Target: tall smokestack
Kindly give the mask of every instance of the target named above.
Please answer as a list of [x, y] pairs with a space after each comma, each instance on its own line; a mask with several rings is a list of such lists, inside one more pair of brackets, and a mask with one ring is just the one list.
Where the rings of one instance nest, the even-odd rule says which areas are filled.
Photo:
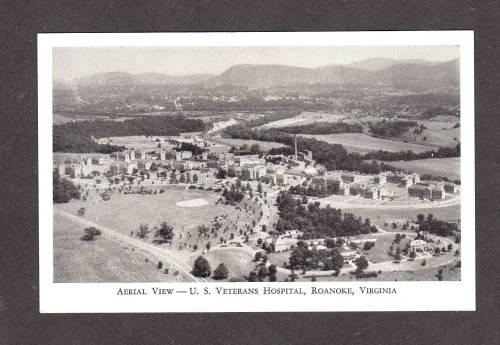
[[297, 137], [295, 133], [294, 138], [295, 154], [294, 158], [295, 158], [296, 161], [298, 159], [297, 148]]

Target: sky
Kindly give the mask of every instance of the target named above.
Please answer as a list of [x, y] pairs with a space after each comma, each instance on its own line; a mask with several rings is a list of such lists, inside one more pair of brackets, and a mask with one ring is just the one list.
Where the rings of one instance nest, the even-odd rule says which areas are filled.
[[459, 57], [459, 46], [373, 46], [357, 47], [353, 46], [345, 47], [333, 46], [331, 47], [101, 47], [97, 48], [79, 47], [59, 47], [53, 49], [53, 75], [56, 80], [70, 80], [84, 77], [98, 73], [118, 71], [135, 74], [140, 73], [161, 73], [173, 75], [204, 74], [220, 74], [233, 65], [242, 64], [280, 64], [312, 68], [332, 64], [347, 64], [357, 61], [374, 58], [407, 59], [422, 59], [432, 61], [448, 61]]

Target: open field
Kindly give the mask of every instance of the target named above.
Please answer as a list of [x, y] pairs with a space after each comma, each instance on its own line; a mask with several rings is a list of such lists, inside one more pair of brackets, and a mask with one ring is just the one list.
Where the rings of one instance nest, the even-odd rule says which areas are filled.
[[299, 134], [304, 137], [313, 138], [332, 144], [342, 144], [348, 152], [356, 152], [362, 154], [372, 151], [383, 150], [383, 151], [396, 152], [410, 150], [416, 153], [419, 153], [432, 150], [438, 148], [433, 146], [408, 143], [377, 138], [375, 138], [363, 133], [341, 133], [343, 134], [320, 135], [311, 135]]
[[[239, 248], [225, 247], [227, 248], [218, 248], [210, 251], [203, 256], [209, 261], [212, 270], [212, 274], [215, 269], [220, 263], [224, 263], [229, 272], [229, 278], [240, 278], [243, 280], [244, 275], [248, 276], [249, 272], [254, 269], [255, 265], [253, 261], [253, 256], [248, 252]], [[197, 257], [197, 254], [191, 258], [193, 263]]]
[[[176, 248], [180, 245], [198, 244], [200, 249], [209, 238], [198, 239], [197, 232], [197, 225], [210, 225], [214, 218], [228, 215], [222, 223], [226, 226], [233, 225], [228, 230], [233, 231], [236, 223], [242, 225], [251, 222], [252, 217], [257, 217], [258, 212], [252, 213], [253, 205], [249, 202], [249, 212], [242, 211], [236, 211], [234, 207], [215, 203], [220, 196], [218, 193], [193, 189], [188, 190], [184, 187], [178, 186], [164, 186], [165, 193], [143, 195], [139, 194], [113, 194], [110, 201], [102, 201], [99, 195], [92, 191], [87, 201], [76, 200], [66, 204], [59, 204], [54, 207], [75, 215], [80, 207], [85, 207], [85, 214], [83, 218], [128, 235], [132, 232], [137, 233], [141, 224], [147, 224], [152, 231], [148, 235], [152, 241], [154, 227], [165, 221], [174, 228], [175, 235], [172, 247]], [[189, 201], [194, 199], [204, 200], [209, 204], [203, 205], [198, 203], [199, 207], [187, 207], [175, 205], [179, 202]], [[211, 243], [218, 243], [219, 238], [214, 238]]]
[[260, 146], [261, 150], [268, 151], [273, 148], [278, 148], [288, 146], [280, 143], [275, 142], [261, 141], [248, 139], [240, 139], [222, 138], [218, 138], [216, 139], [211, 139], [211, 142], [212, 141], [230, 146], [234, 146], [238, 148], [242, 146], [242, 145], [246, 145], [249, 147], [254, 144], [258, 144]]
[[[349, 273], [344, 273], [337, 277], [318, 277], [316, 281], [384, 281], [439, 281], [436, 277], [439, 268], [443, 269], [443, 281], [461, 281], [461, 269], [452, 264], [440, 267], [427, 268], [411, 271], [398, 271], [384, 272], [376, 278], [368, 278], [356, 279], [354, 275]], [[367, 269], [368, 273], [371, 270]]]
[[454, 128], [450, 129], [426, 129], [420, 134], [415, 139], [420, 142], [438, 146], [449, 147], [455, 147], [459, 143], [460, 139], [460, 128]]
[[386, 163], [394, 167], [421, 174], [430, 174], [434, 176], [441, 176], [446, 177], [450, 179], [460, 179], [460, 158], [456, 157], [457, 158], [434, 158], [418, 160], [406, 161], [391, 161]]
[[[183, 281], [181, 274], [174, 278], [173, 271], [168, 275], [157, 269], [157, 262], [150, 256], [138, 250], [134, 250], [130, 247], [100, 236], [94, 241], [83, 241], [79, 238], [83, 235], [83, 227], [55, 214], [54, 219], [54, 283], [76, 283], [80, 282], [91, 283], [118, 282], [142, 282]], [[166, 264], [163, 268], [169, 268]], [[146, 262], [147, 257], [150, 261]]]
[[97, 141], [100, 143], [105, 144], [107, 143], [118, 146], [124, 146], [127, 148], [141, 150], [153, 150], [157, 149], [158, 142], [155, 140], [156, 136], [152, 137], [140, 136], [124, 136], [120, 137], [114, 137], [102, 138]]
[[452, 221], [460, 219], [460, 204], [451, 206], [435, 208], [421, 208], [417, 209], [409, 208], [394, 209], [362, 208], [342, 208], [343, 213], [347, 212], [363, 218], [368, 218], [374, 222], [378, 220], [397, 219], [416, 219], [417, 214], [433, 214], [437, 219]]
[[317, 122], [337, 122], [342, 120], [347, 117], [344, 115], [327, 113], [315, 112], [304, 112], [300, 114], [288, 119], [284, 119], [276, 121], [271, 122], [267, 124], [257, 127], [258, 128], [267, 129], [272, 128], [276, 128], [290, 126], [305, 125]]

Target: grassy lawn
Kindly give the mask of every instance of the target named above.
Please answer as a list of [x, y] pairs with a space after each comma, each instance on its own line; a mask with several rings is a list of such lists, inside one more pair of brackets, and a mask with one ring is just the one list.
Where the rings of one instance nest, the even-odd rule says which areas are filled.
[[347, 273], [343, 274], [338, 277], [318, 277], [317, 281], [391, 281], [438, 281], [437, 277], [438, 269], [443, 269], [443, 281], [461, 281], [461, 269], [456, 267], [453, 265], [447, 265], [441, 267], [425, 268], [413, 271], [405, 271], [383, 272], [375, 278], [370, 278], [356, 279], [354, 275]]
[[249, 147], [254, 144], [258, 144], [263, 151], [268, 151], [273, 148], [278, 148], [287, 146], [280, 143], [274, 142], [262, 141], [247, 139], [241, 139], [222, 138], [212, 139], [218, 143], [221, 143], [230, 146], [234, 146], [238, 148], [245, 144]]
[[[370, 237], [376, 238], [375, 246], [370, 249], [366, 251], [362, 249], [362, 255], [365, 255], [370, 262], [376, 263], [394, 260], [394, 257], [388, 254], [391, 245], [394, 239], [395, 234], [387, 234], [389, 235], [372, 236]], [[394, 244], [394, 251], [396, 251], [398, 247], [403, 250], [410, 239], [406, 238], [401, 240], [400, 244]]]
[[[83, 228], [57, 215], [54, 218], [54, 283], [100, 283], [123, 282], [167, 282], [184, 281], [181, 275], [174, 277], [172, 268], [168, 275], [157, 269], [157, 261], [143, 253], [114, 241], [106, 239], [100, 236], [94, 241], [83, 241], [79, 238], [83, 235]], [[164, 268], [169, 268], [165, 263]], [[149, 259], [147, 263], [145, 258]]]
[[[102, 201], [100, 197], [93, 192], [86, 201], [72, 201], [66, 204], [59, 204], [54, 206], [75, 216], [79, 208], [84, 207], [86, 210], [83, 218], [98, 224], [120, 232], [126, 235], [137, 234], [141, 224], [147, 224], [151, 232], [146, 235], [143, 241], [152, 242], [154, 238], [154, 227], [165, 221], [173, 227], [175, 235], [171, 245], [163, 244], [163, 248], [172, 250], [177, 257], [187, 263], [192, 255], [200, 254], [209, 242], [213, 246], [220, 243], [221, 238], [229, 240], [231, 232], [238, 238], [240, 229], [244, 228], [259, 217], [259, 208], [252, 202], [245, 200], [239, 209], [233, 206], [218, 204], [214, 204], [220, 195], [214, 192], [196, 190], [187, 190], [183, 187], [177, 186], [165, 186], [165, 192], [157, 195], [121, 194], [114, 193], [109, 201]], [[220, 217], [221, 228], [216, 232], [198, 236], [198, 225], [206, 225], [210, 230], [214, 217]], [[176, 202], [200, 199], [208, 201], [207, 205], [196, 207], [182, 207], [177, 205]], [[243, 208], [246, 202], [248, 209]]]
[[420, 174], [430, 174], [436, 176], [440, 176], [447, 177], [451, 179], [460, 179], [460, 158], [430, 158], [432, 159], [427, 159], [408, 161], [397, 161], [385, 162], [388, 164], [395, 167], [410, 171], [416, 172]]
[[411, 143], [405, 143], [401, 141], [396, 141], [378, 138], [375, 138], [363, 133], [344, 133], [340, 134], [320, 135], [301, 135], [303, 136], [317, 139], [333, 144], [342, 144], [348, 152], [355, 152], [363, 154], [371, 151], [382, 150], [392, 152], [411, 150], [416, 153], [418, 153], [435, 149], [436, 147]]
[[294, 126], [311, 124], [317, 122], [337, 122], [343, 120], [346, 116], [344, 115], [328, 113], [310, 112], [304, 112], [300, 114], [291, 118], [274, 121], [257, 128], [276, 128], [290, 126]]
[[359, 216], [363, 218], [368, 218], [373, 221], [381, 221], [389, 219], [416, 219], [418, 213], [426, 215], [430, 213], [434, 215], [437, 218], [443, 220], [456, 220], [460, 219], [460, 205], [453, 205], [453, 206], [434, 208], [416, 208], [388, 209], [366, 208], [346, 208], [342, 207], [343, 212], [353, 213], [355, 216]]
[[[211, 250], [211, 251], [204, 255], [209, 262], [212, 269], [212, 274], [215, 269], [220, 263], [224, 263], [229, 271], [229, 278], [243, 278], [243, 276], [248, 276], [249, 272], [255, 268], [256, 263], [253, 261], [254, 257], [247, 251], [237, 248], [231, 248], [227, 248]], [[191, 258], [193, 263], [198, 256], [197, 254]]]

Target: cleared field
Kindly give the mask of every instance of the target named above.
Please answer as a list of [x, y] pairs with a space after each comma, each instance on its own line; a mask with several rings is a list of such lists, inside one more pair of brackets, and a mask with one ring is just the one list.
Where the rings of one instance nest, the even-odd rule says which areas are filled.
[[[54, 221], [54, 283], [76, 283], [81, 282], [88, 283], [133, 282], [164, 282], [183, 281], [181, 275], [174, 277], [172, 268], [168, 275], [157, 269], [157, 262], [151, 258], [146, 262], [147, 255], [139, 251], [100, 236], [94, 241], [83, 241], [79, 238], [83, 235], [83, 227], [55, 214]], [[168, 269], [168, 264], [163, 266]]]
[[124, 146], [127, 148], [142, 150], [152, 150], [157, 149], [158, 142], [156, 141], [156, 137], [136, 136], [124, 136], [122, 137], [114, 137], [102, 138], [97, 141], [100, 143], [105, 144], [107, 143], [118, 146]]
[[425, 129], [417, 138], [417, 140], [423, 142], [437, 146], [454, 147], [459, 143], [460, 139], [460, 128], [453, 128], [449, 129]]
[[[370, 262], [377, 263], [387, 261], [391, 261], [395, 259], [388, 254], [391, 245], [394, 239], [395, 234], [390, 234], [388, 235], [381, 235], [374, 237], [373, 235], [372, 237], [376, 238], [375, 245], [374, 247], [367, 251], [362, 251], [363, 255], [365, 255]], [[404, 249], [409, 239], [406, 238], [401, 240], [400, 244], [395, 244], [393, 248], [395, 252], [399, 246], [400, 250]]]
[[[411, 271], [400, 271], [384, 272], [376, 278], [368, 278], [358, 279], [361, 281], [437, 281], [436, 276], [440, 268], [443, 269], [443, 281], [461, 281], [461, 269], [454, 266], [453, 264], [440, 267], [427, 268]], [[317, 281], [351, 281], [349, 280], [358, 281], [351, 273], [345, 273], [337, 277], [318, 277]], [[420, 265], [420, 262], [415, 264]]]
[[347, 212], [363, 218], [368, 218], [373, 222], [381, 221], [391, 219], [416, 219], [417, 214], [432, 214], [438, 219], [451, 221], [460, 219], [460, 204], [447, 207], [431, 208], [422, 208], [414, 209], [410, 208], [394, 209], [361, 208], [342, 208], [343, 213]]
[[246, 139], [240, 139], [222, 138], [213, 139], [215, 142], [224, 144], [230, 146], [234, 146], [238, 148], [242, 146], [242, 145], [246, 145], [249, 147], [254, 144], [258, 144], [260, 146], [261, 150], [267, 151], [273, 148], [278, 148], [288, 146], [280, 143], [254, 140]]
[[305, 125], [317, 122], [337, 122], [342, 120], [347, 117], [345, 115], [328, 113], [310, 112], [304, 112], [300, 114], [291, 118], [271, 122], [267, 124], [257, 127], [258, 128], [276, 128], [290, 126]]
[[430, 174], [436, 176], [440, 176], [447, 177], [451, 179], [460, 179], [460, 158], [435, 158], [418, 160], [406, 161], [397, 161], [385, 162], [388, 164], [397, 168], [403, 169], [409, 171], [416, 172], [420, 174]]
[[[257, 264], [253, 261], [254, 257], [248, 252], [239, 248], [232, 248], [229, 247], [225, 248], [219, 248], [210, 251], [203, 256], [209, 261], [212, 270], [212, 274], [216, 267], [222, 262], [228, 268], [229, 274], [229, 278], [224, 281], [226, 281], [232, 278], [238, 278], [243, 279], [244, 276], [248, 276], [249, 272], [253, 270]], [[192, 264], [198, 256], [195, 254], [192, 258]]]
[[343, 134], [319, 135], [310, 135], [300, 134], [304, 137], [313, 138], [333, 144], [341, 144], [350, 152], [356, 152], [362, 154], [374, 151], [381, 150], [391, 152], [396, 152], [410, 150], [416, 153], [419, 153], [436, 149], [438, 147], [427, 145], [423, 145], [411, 143], [407, 143], [377, 138], [375, 138], [363, 133], [341, 133]]

